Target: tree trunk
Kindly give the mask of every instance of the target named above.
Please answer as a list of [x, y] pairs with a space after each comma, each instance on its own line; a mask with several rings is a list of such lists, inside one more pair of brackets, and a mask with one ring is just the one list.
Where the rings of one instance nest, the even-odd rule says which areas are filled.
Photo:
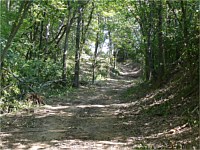
[[67, 74], [67, 58], [66, 60], [67, 56], [68, 42], [68, 36], [69, 38], [67, 31], [66, 33], [65, 40], [65, 44], [63, 52], [63, 67], [62, 78], [65, 86], [66, 86]]
[[162, 10], [163, 12], [162, 8], [163, 10], [162, 6], [163, 8], [162, 0], [160, 0], [159, 4], [158, 13], [158, 31], [159, 29], [158, 34], [158, 51], [159, 49], [158, 56], [159, 61], [158, 66], [158, 80], [159, 84], [161, 84], [160, 81], [161, 83], [164, 78], [164, 53], [163, 42], [162, 27]]
[[109, 41], [109, 52], [110, 60], [110, 64], [112, 64], [112, 58], [111, 58], [113, 51], [112, 46], [112, 42], [111, 33], [112, 32], [108, 31]]
[[94, 85], [95, 77], [95, 69], [97, 64], [96, 63], [97, 55], [99, 43], [99, 32], [98, 30], [96, 37], [95, 48], [94, 55], [93, 66], [92, 64], [93, 70], [92, 82]]
[[62, 78], [64, 82], [64, 86], [66, 86], [67, 74], [67, 56], [68, 46], [69, 42], [68, 44], [70, 30], [73, 22], [74, 20], [75, 15], [76, 13], [74, 12], [71, 18], [71, 10], [70, 3], [68, 0], [68, 13], [69, 11], [68, 17], [67, 24], [65, 28], [65, 40], [63, 52], [63, 67], [62, 74]]
[[153, 15], [152, 11], [154, 7], [153, 2], [150, 3], [150, 8], [149, 21], [147, 37], [147, 52], [146, 50], [147, 55], [146, 53], [148, 64], [148, 75], [146, 79], [149, 80], [155, 79], [154, 69], [153, 58], [153, 53], [151, 39], [152, 35], [152, 31]]
[[8, 11], [10, 11], [11, 4], [11, 0], [7, 0], [6, 4], [7, 10]]
[[23, 20], [25, 17], [32, 2], [33, 1], [22, 1], [21, 4], [19, 11], [19, 17], [16, 19], [14, 24], [13, 25], [11, 32], [9, 36], [5, 47], [1, 52], [0, 68], [0, 73], [1, 75], [2, 66], [8, 50], [11, 45], [12, 42], [20, 27], [23, 22]]
[[86, 41], [86, 35], [87, 33], [92, 20], [94, 9], [95, 9], [94, 2], [92, 2], [92, 8], [90, 14], [88, 18], [88, 21], [86, 25], [84, 27], [84, 19], [82, 19], [82, 36], [81, 40], [80, 53], [82, 53], [84, 45]]
[[49, 54], [48, 49], [48, 44], [50, 32], [50, 23], [49, 21], [46, 27], [46, 32], [45, 43], [44, 56], [44, 61], [46, 61], [48, 57], [48, 52]]
[[[38, 54], [35, 55], [38, 57], [38, 60], [40, 55], [40, 51], [42, 51], [43, 47], [43, 36], [44, 26], [44, 22], [42, 19], [40, 26], [40, 35], [39, 48]], [[46, 14], [47, 13], [43, 12], [43, 16], [45, 19]]]
[[79, 87], [79, 80], [80, 64], [80, 32], [82, 15], [81, 12], [82, 7], [80, 5], [78, 8], [78, 14], [76, 34], [76, 47], [75, 60], [75, 64], [74, 77], [74, 81], [73, 86], [77, 88]]
[[115, 50], [113, 56], [114, 56], [113, 65], [114, 65], [113, 68], [116, 69], [117, 64], [117, 60], [118, 50]]
[[64, 82], [65, 87], [66, 86], [67, 74], [67, 56], [68, 44], [69, 34], [71, 26], [70, 21], [70, 17], [68, 17], [67, 30], [66, 28], [65, 43], [63, 53], [63, 67], [62, 78]]
[[[185, 51], [185, 50], [187, 47], [187, 43], [189, 40], [188, 39], [188, 35], [187, 20], [187, 8], [186, 10], [187, 6], [187, 1], [183, 2], [185, 1], [181, 0], [181, 4], [182, 14], [182, 21], [183, 35], [184, 36], [183, 39], [184, 37], [183, 45], [184, 43], [183, 48], [185, 48], [181, 51]], [[186, 50], [188, 56], [189, 53], [190, 52]]]

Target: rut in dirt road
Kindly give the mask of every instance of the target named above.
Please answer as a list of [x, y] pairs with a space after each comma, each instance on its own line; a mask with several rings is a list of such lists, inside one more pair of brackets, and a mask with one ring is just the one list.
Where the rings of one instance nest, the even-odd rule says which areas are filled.
[[[23, 112], [1, 115], [1, 148], [4, 149], [57, 149], [110, 149], [114, 150], [142, 148], [165, 149], [181, 148], [186, 149], [195, 149], [199, 139], [198, 128], [191, 128], [188, 123], [185, 122], [183, 117], [171, 111], [169, 115], [164, 114], [165, 110], [161, 107], [156, 111], [151, 114], [146, 110], [153, 111], [152, 107], [163, 101], [163, 99], [159, 99], [156, 101], [155, 97], [167, 89], [160, 89], [139, 98], [141, 92], [137, 93], [137, 90], [141, 90], [143, 93], [143, 89], [136, 84], [139, 80], [138, 76], [139, 74], [139, 68], [135, 69], [128, 65], [129, 66], [124, 66], [118, 78], [112, 78], [98, 82], [94, 85], [84, 86], [60, 97], [55, 97], [48, 100], [47, 105], [28, 112]], [[135, 96], [128, 99], [126, 97], [127, 92], [132, 88], [138, 89], [133, 92]], [[133, 94], [132, 90], [129, 91]]]
[[134, 104], [131, 103], [124, 103], [121, 94], [126, 88], [134, 85], [134, 82], [138, 79], [133, 79], [130, 74], [126, 73], [118, 79], [109, 79], [99, 82], [93, 86], [82, 87], [74, 92], [67, 95], [61, 99], [55, 98], [47, 105], [37, 109], [30, 113], [25, 112], [7, 115], [2, 117], [2, 126], [1, 130], [2, 140], [2, 148], [4, 149], [9, 148], [14, 149], [49, 148], [55, 149], [68, 148], [75, 148], [79, 149], [81, 148], [98, 149], [96, 148], [105, 149], [114, 148], [118, 149], [125, 148], [131, 148], [133, 139], [130, 137], [141, 135], [140, 130], [135, 128], [136, 126], [136, 121], [133, 116], [126, 117], [120, 109]]

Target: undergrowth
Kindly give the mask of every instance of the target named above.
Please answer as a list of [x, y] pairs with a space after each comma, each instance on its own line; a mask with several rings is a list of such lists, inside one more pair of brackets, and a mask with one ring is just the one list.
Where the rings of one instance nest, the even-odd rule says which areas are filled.
[[189, 124], [190, 126], [194, 126], [199, 127], [199, 88], [197, 83], [198, 79], [199, 78], [195, 78], [195, 82], [194, 80], [191, 81], [192, 78], [188, 79], [187, 73], [185, 73], [183, 77], [183, 75], [180, 71], [164, 84], [161, 86], [155, 86], [155, 83], [149, 82], [142, 82], [138, 83], [132, 87], [127, 89], [121, 96], [124, 100], [126, 102], [133, 102], [138, 101], [142, 107], [143, 106], [144, 106], [143, 110], [139, 113], [144, 113], [150, 116], [161, 116], [165, 117], [170, 116], [176, 116], [181, 117], [184, 122]]

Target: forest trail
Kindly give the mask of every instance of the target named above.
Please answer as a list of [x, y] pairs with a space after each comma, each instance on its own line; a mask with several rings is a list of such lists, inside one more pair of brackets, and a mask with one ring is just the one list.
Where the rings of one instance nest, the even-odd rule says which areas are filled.
[[[121, 77], [114, 79], [109, 79], [98, 82], [94, 85], [86, 86], [67, 94], [61, 98], [54, 98], [45, 106], [35, 109], [34, 112], [23, 112], [2, 116], [1, 131], [2, 149], [71, 149], [75, 149], [79, 150], [84, 149], [132, 149], [136, 147], [140, 147], [146, 144], [159, 148], [170, 144], [170, 140], [165, 139], [169, 133], [160, 133], [159, 131], [167, 126], [170, 121], [158, 116], [150, 119], [149, 117], [139, 113], [143, 106], [141, 106], [140, 102], [136, 100], [132, 100], [129, 102], [124, 101], [122, 94], [127, 88], [133, 86], [138, 80], [138, 78], [134, 78], [138, 75], [139, 68], [133, 68], [130, 66], [123, 66], [124, 70], [121, 70]], [[184, 126], [182, 128], [186, 129]]]

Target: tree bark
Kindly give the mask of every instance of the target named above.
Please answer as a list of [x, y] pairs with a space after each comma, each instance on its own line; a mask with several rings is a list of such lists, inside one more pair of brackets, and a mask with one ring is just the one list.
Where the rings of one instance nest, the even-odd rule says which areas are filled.
[[[146, 37], [143, 41], [143, 42], [145, 45], [145, 59], [144, 63], [145, 69], [145, 79], [148, 81], [154, 78], [154, 72], [153, 55], [151, 39], [152, 39], [152, 31], [153, 15], [152, 10], [154, 9], [153, 2], [154, 1], [149, 2], [149, 5], [143, 1], [141, 1], [139, 0], [139, 6], [142, 7], [146, 7], [150, 7], [148, 8], [150, 12], [144, 11], [141, 17], [141, 20], [138, 20], [140, 25], [141, 31], [143, 36]], [[137, 7], [137, 4], [136, 6], [136, 10], [139, 11]]]
[[111, 36], [111, 32], [109, 31], [108, 30], [109, 44], [109, 63], [112, 67], [113, 63], [113, 59], [112, 61], [113, 57], [112, 59], [113, 54], [112, 56], [113, 50], [113, 45]]
[[46, 30], [45, 43], [44, 56], [44, 60], [45, 62], [48, 58], [48, 52], [49, 54], [48, 50], [49, 52], [48, 48], [48, 44], [50, 32], [50, 20], [46, 26]]
[[158, 13], [158, 31], [159, 29], [158, 34], [158, 51], [159, 49], [158, 56], [159, 61], [158, 66], [158, 80], [159, 84], [161, 84], [160, 81], [161, 83], [164, 78], [164, 55], [163, 40], [162, 28], [163, 16], [162, 18], [163, 7], [162, 0], [160, 0], [159, 4]]
[[185, 50], [187, 46], [188, 37], [187, 39], [188, 35], [187, 20], [187, 11], [186, 7], [187, 5], [187, 1], [183, 2], [185, 1], [181, 0], [181, 4], [182, 14], [182, 26], [183, 30], [184, 42], [183, 43], [184, 45], [183, 46]]
[[82, 25], [83, 27], [82, 28], [83, 33], [82, 34], [82, 45], [81, 50], [82, 52], [83, 45], [84, 45], [86, 40], [86, 36], [87, 32], [92, 20], [94, 10], [95, 6], [94, 7], [94, 2], [92, 2], [92, 9], [90, 13], [88, 21], [85, 27], [85, 29], [83, 28], [84, 26], [84, 22]]
[[114, 58], [113, 62], [114, 60], [113, 65], [114, 65], [113, 68], [116, 69], [117, 65], [117, 60], [118, 50], [114, 50], [114, 55], [113, 53]]
[[[43, 36], [44, 26], [44, 22], [42, 19], [40, 26], [40, 34], [39, 47], [39, 51], [41, 51], [42, 51], [43, 47]], [[37, 52], [39, 53], [37, 54], [36, 55], [38, 58], [39, 59], [40, 54], [39, 54], [41, 52]], [[46, 14], [47, 13], [43, 12], [43, 16], [45, 19]]]
[[67, 57], [68, 43], [69, 35], [71, 26], [70, 21], [70, 16], [69, 14], [67, 25], [66, 33], [64, 34], [66, 34], [65, 37], [65, 43], [63, 53], [63, 67], [62, 78], [65, 84], [66, 87], [67, 73]]
[[74, 79], [73, 86], [77, 88], [79, 87], [79, 80], [80, 64], [80, 38], [81, 24], [82, 14], [81, 10], [82, 12], [82, 8], [80, 5], [78, 8], [78, 17], [77, 22], [76, 37], [76, 46], [75, 61], [75, 66], [74, 75]]
[[69, 42], [68, 44], [69, 35], [72, 24], [74, 21], [74, 19], [76, 12], [74, 12], [71, 18], [71, 9], [69, 1], [68, 3], [68, 9], [69, 13], [68, 15], [67, 24], [65, 28], [65, 43], [63, 51], [63, 65], [62, 78], [64, 82], [65, 87], [66, 86], [67, 74], [67, 56], [68, 46]]
[[153, 53], [151, 40], [152, 38], [152, 32], [153, 28], [152, 30], [153, 26], [152, 28], [153, 19], [153, 15], [152, 11], [154, 7], [153, 2], [152, 2], [148, 5], [150, 5], [150, 10], [148, 27], [147, 34], [147, 46], [146, 55], [148, 63], [148, 74], [146, 79], [149, 80], [155, 79], [154, 69], [153, 58]]
[[67, 56], [68, 42], [68, 36], [69, 38], [68, 34], [69, 36], [68, 32], [66, 32], [65, 41], [65, 43], [63, 53], [63, 67], [62, 78], [65, 86], [66, 86], [67, 74]]
[[10, 11], [11, 4], [11, 0], [7, 0], [6, 4], [7, 10], [8, 11]]
[[92, 82], [94, 85], [95, 77], [95, 70], [97, 63], [96, 58], [97, 60], [97, 55], [99, 43], [99, 31], [98, 31], [96, 36], [95, 49], [94, 53], [93, 66], [92, 64], [93, 70]]

